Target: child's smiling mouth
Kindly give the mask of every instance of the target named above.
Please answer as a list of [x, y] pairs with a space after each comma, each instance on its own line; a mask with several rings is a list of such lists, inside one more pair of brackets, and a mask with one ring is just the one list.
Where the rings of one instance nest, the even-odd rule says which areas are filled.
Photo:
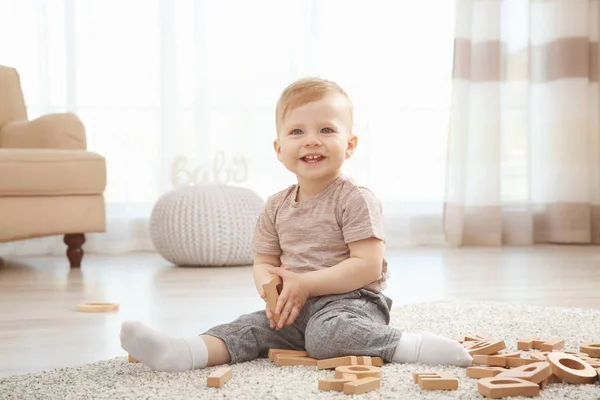
[[319, 154], [309, 154], [299, 158], [304, 162], [310, 164], [316, 164], [324, 160], [326, 157]]

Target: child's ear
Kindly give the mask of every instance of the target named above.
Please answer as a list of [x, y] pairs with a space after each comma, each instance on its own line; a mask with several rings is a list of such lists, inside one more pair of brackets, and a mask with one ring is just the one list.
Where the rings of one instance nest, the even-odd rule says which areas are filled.
[[275, 151], [277, 155], [277, 157], [281, 162], [281, 146], [278, 139], [275, 139], [273, 143], [273, 146]]
[[357, 145], [357, 136], [353, 135], [352, 135], [348, 142], [347, 150], [346, 150], [345, 154], [345, 158], [347, 159], [351, 157]]

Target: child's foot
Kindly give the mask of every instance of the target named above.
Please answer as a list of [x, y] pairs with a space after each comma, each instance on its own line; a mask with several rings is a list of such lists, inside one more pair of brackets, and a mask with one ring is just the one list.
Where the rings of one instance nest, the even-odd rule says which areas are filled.
[[472, 365], [472, 358], [466, 349], [457, 341], [428, 332], [403, 332], [400, 340], [393, 356], [393, 361], [401, 363], [418, 363], [434, 365], [453, 365], [466, 367]]
[[142, 363], [157, 371], [174, 372], [181, 372], [193, 369], [202, 368], [206, 366], [208, 359], [208, 350], [202, 338], [198, 336], [187, 339], [170, 337], [155, 330], [136, 321], [125, 321], [122, 325], [120, 334], [121, 346], [122, 348]]

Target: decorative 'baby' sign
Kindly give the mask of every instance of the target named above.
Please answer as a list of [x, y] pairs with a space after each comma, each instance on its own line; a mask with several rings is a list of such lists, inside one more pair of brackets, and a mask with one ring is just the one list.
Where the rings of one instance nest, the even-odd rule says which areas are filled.
[[233, 157], [233, 162], [234, 168], [226, 167], [225, 153], [221, 151], [216, 153], [213, 161], [211, 170], [205, 169], [198, 167], [191, 171], [187, 169], [187, 159], [184, 157], [179, 157], [174, 160], [171, 176], [171, 182], [174, 187], [187, 186], [193, 186], [199, 183], [216, 183], [227, 184], [232, 181], [239, 184], [245, 181], [248, 176], [248, 168], [246, 159], [243, 156]]

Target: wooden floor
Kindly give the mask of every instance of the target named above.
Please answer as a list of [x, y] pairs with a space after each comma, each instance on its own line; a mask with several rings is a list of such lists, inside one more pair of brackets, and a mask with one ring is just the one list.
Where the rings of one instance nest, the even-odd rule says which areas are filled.
[[[264, 304], [256, 293], [252, 280], [251, 267], [215, 268], [176, 268], [154, 254], [137, 254], [119, 257], [86, 256], [82, 269], [70, 270], [61, 257], [27, 258], [6, 260], [0, 268], [0, 377], [80, 364], [126, 355], [119, 345], [119, 327], [124, 319], [138, 319], [160, 330], [177, 335], [196, 335], [216, 324], [226, 322], [244, 313], [264, 308]], [[579, 307], [600, 309], [600, 247], [544, 247], [459, 249], [437, 248], [412, 249], [399, 252], [388, 252], [391, 276], [386, 294], [399, 304], [446, 299], [472, 299], [555, 306]], [[76, 304], [89, 301], [108, 301], [121, 303], [117, 313], [97, 314], [77, 313]]]

